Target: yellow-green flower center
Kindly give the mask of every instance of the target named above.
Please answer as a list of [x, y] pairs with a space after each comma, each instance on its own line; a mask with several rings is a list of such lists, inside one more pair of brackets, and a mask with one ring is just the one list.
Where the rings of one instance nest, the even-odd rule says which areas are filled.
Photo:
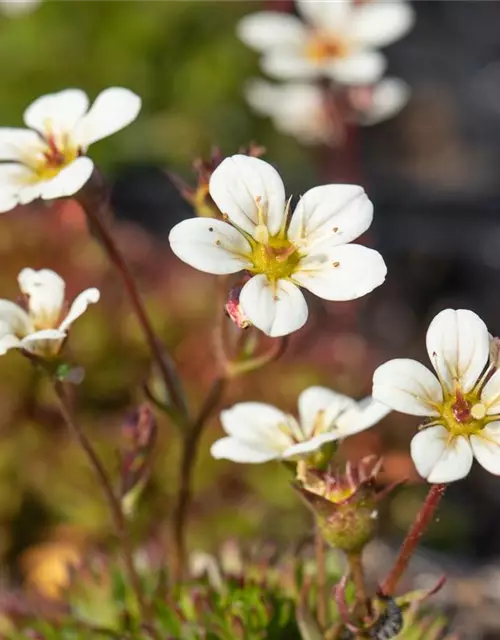
[[486, 414], [487, 407], [481, 402], [478, 391], [473, 391], [466, 394], [457, 389], [455, 393], [448, 396], [440, 407], [441, 420], [439, 420], [452, 436], [467, 436], [480, 433], [491, 419]]
[[288, 239], [278, 236], [263, 238], [263, 242], [257, 241], [252, 244], [252, 251], [249, 257], [253, 265], [249, 270], [256, 274], [264, 274], [271, 281], [290, 278], [297, 268], [301, 257], [296, 246], [292, 244]]

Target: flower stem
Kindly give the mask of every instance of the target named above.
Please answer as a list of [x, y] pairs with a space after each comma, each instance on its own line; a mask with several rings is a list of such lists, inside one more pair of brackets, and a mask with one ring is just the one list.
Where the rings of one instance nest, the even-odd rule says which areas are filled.
[[398, 557], [391, 571], [379, 589], [385, 595], [392, 595], [397, 585], [407, 568], [411, 558], [417, 547], [422, 536], [433, 518], [447, 487], [447, 484], [433, 484], [430, 489], [423, 504], [418, 513], [400, 549]]
[[316, 525], [315, 536], [315, 549], [316, 571], [317, 603], [317, 622], [322, 631], [326, 628], [327, 622], [327, 594], [326, 571], [325, 544], [319, 526]]
[[350, 553], [348, 556], [348, 560], [351, 578], [355, 587], [355, 595], [358, 612], [362, 618], [368, 618], [370, 615], [370, 602], [367, 593], [361, 553]]
[[85, 213], [89, 222], [89, 227], [101, 243], [121, 278], [134, 312], [141, 327], [154, 360], [157, 365], [172, 403], [183, 418], [188, 417], [188, 411], [181, 384], [175, 365], [171, 357], [159, 340], [154, 331], [135, 282], [127, 263], [115, 242], [111, 233], [107, 227], [106, 220], [112, 217], [105, 186], [100, 181], [100, 177], [95, 174], [79, 194], [77, 199]]
[[120, 502], [113, 489], [112, 484], [104, 467], [92, 444], [73, 415], [71, 404], [68, 398], [63, 384], [59, 381], [54, 381], [53, 385], [55, 393], [58, 399], [61, 414], [66, 423], [69, 430], [77, 440], [86, 455], [107, 500], [116, 534], [120, 542], [123, 559], [130, 583], [136, 597], [138, 605], [144, 620], [149, 621], [149, 610], [144, 598], [139, 576], [135, 568], [133, 560], [133, 548], [128, 533], [125, 519]]

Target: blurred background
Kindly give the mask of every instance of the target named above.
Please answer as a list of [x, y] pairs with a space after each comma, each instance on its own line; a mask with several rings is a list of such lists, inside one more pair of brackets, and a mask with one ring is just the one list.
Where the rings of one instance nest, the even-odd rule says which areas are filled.
[[[252, 141], [267, 148], [264, 158], [278, 167], [290, 193], [299, 194], [318, 183], [340, 180], [347, 161], [352, 179], [364, 185], [375, 206], [375, 221], [365, 241], [383, 252], [389, 270], [386, 284], [356, 303], [329, 303], [310, 297], [311, 322], [293, 338], [285, 358], [262, 372], [234, 381], [223, 402], [260, 399], [294, 412], [297, 394], [310, 384], [323, 384], [357, 398], [369, 394], [374, 367], [393, 356], [425, 358], [424, 337], [429, 320], [443, 307], [468, 307], [482, 315], [494, 335], [500, 334], [500, 178], [500, 2], [420, 0], [413, 3], [417, 25], [407, 36], [387, 49], [390, 73], [405, 79], [412, 91], [408, 105], [392, 120], [356, 130], [355, 148], [307, 147], [275, 129], [269, 119], [255, 115], [245, 101], [243, 87], [250, 78], [260, 76], [257, 56], [236, 38], [235, 27], [240, 17], [261, 7], [293, 10], [292, 2], [136, 1], [97, 1], [59, 0], [19, 8], [3, 3], [0, 19], [0, 63], [3, 87], [0, 118], [2, 126], [21, 126], [23, 109], [37, 96], [68, 87], [82, 87], [92, 98], [109, 85], [123, 85], [143, 96], [143, 110], [135, 124], [92, 148], [92, 156], [112, 182], [117, 225], [114, 232], [134, 268], [158, 332], [176, 358], [192, 401], [199, 404], [214, 375], [214, 359], [209, 347], [214, 315], [222, 311], [214, 305], [215, 278], [195, 271], [171, 256], [166, 238], [173, 223], [194, 214], [168, 177], [170, 171], [195, 184], [192, 162], [216, 145], [228, 156]], [[4, 585], [34, 584], [48, 594], [57, 595], [63, 560], [110, 541], [111, 527], [98, 489], [84, 459], [67, 436], [49, 391], [22, 357], [14, 353], [0, 359], [0, 555]], [[88, 286], [99, 286], [103, 299], [75, 325], [70, 343], [71, 358], [86, 368], [86, 379], [75, 393], [79, 415], [112, 468], [120, 442], [120, 424], [142, 398], [142, 384], [150, 374], [148, 354], [117, 279], [99, 246], [90, 238], [80, 211], [72, 203], [53, 207], [38, 205], [4, 215], [0, 222], [0, 297], [16, 299], [18, 271], [25, 266], [54, 268], [68, 281], [70, 296]], [[310, 517], [288, 486], [289, 476], [277, 465], [251, 467], [211, 460], [208, 445], [222, 433], [216, 418], [205, 434], [196, 475], [190, 547], [214, 551], [226, 538], [238, 538], [245, 546], [268, 540], [284, 548], [311, 533]], [[500, 481], [476, 466], [468, 479], [454, 485], [426, 539], [424, 571], [488, 576], [487, 590], [500, 592]], [[392, 549], [410, 523], [426, 489], [414, 472], [407, 447], [417, 420], [394, 413], [378, 428], [345, 442], [345, 456], [385, 453], [385, 482], [407, 477], [410, 481], [393, 496], [384, 515], [381, 539]], [[160, 440], [153, 474], [140, 504], [134, 535], [145, 540], [164, 540], [177, 484], [178, 433], [160, 416]]]

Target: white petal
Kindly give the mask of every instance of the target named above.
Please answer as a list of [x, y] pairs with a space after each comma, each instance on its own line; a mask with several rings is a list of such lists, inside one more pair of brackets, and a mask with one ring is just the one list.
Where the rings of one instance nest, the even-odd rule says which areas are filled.
[[78, 295], [74, 300], [67, 315], [61, 323], [58, 329], [63, 332], [67, 330], [75, 320], [85, 312], [90, 304], [97, 303], [100, 298], [100, 293], [98, 289], [94, 288], [89, 288]]
[[377, 47], [383, 47], [403, 37], [412, 27], [415, 21], [415, 14], [409, 2], [393, 0], [386, 2], [380, 0], [361, 5], [355, 9], [351, 33], [351, 37], [359, 44]]
[[402, 80], [397, 78], [386, 78], [377, 83], [373, 88], [370, 103], [368, 108], [358, 113], [357, 118], [362, 125], [373, 125], [388, 119], [394, 116], [402, 110], [409, 100], [411, 91], [408, 84]]
[[224, 160], [215, 170], [211, 177], [209, 186], [210, 194], [220, 211], [241, 228], [252, 234], [259, 223], [259, 209], [263, 212], [264, 220], [271, 234], [277, 233], [281, 226], [285, 212], [285, 192], [283, 183], [277, 171], [269, 164], [257, 158], [241, 155], [235, 155]]
[[386, 405], [379, 402], [370, 396], [357, 403], [349, 410], [340, 415], [337, 421], [337, 426], [341, 433], [343, 438], [363, 431], [377, 424], [390, 413], [391, 408]]
[[12, 163], [4, 162], [6, 163], [0, 163], [0, 190], [18, 190], [22, 187], [30, 184], [37, 176], [27, 167], [19, 163], [14, 162]]
[[434, 404], [443, 402], [443, 392], [440, 384], [432, 372], [419, 362], [409, 359], [395, 359], [387, 362], [378, 367], [374, 373], [373, 380], [373, 398], [397, 411], [411, 415], [422, 416], [438, 416], [439, 412]]
[[290, 281], [278, 280], [274, 285], [263, 275], [258, 275], [251, 278], [244, 286], [240, 295], [240, 303], [244, 314], [252, 324], [269, 336], [274, 337], [286, 335], [300, 329], [306, 322], [308, 315], [307, 304], [301, 291]]
[[20, 341], [15, 335], [9, 334], [0, 337], [0, 355], [5, 355], [10, 349], [14, 348], [18, 348], [22, 347], [21, 339]]
[[481, 394], [481, 402], [487, 405], [487, 414], [490, 415], [500, 414], [500, 369], [495, 371], [484, 387]]
[[318, 451], [326, 443], [335, 441], [342, 437], [341, 432], [334, 431], [326, 433], [320, 434], [308, 440], [292, 445], [285, 450], [282, 457], [285, 459], [312, 453]]
[[34, 345], [39, 342], [47, 341], [56, 341], [64, 339], [66, 337], [66, 333], [58, 329], [42, 329], [44, 330], [37, 331], [24, 337], [21, 341], [22, 346], [29, 349], [33, 349]]
[[43, 269], [38, 271], [28, 268], [24, 268], [20, 273], [18, 277], [18, 281], [21, 291], [29, 297], [28, 305], [30, 318], [37, 324], [42, 325], [49, 325], [58, 321], [64, 303], [65, 295], [65, 282], [58, 274], [51, 270]]
[[283, 89], [285, 85], [274, 84], [261, 79], [252, 79], [245, 87], [245, 97], [250, 106], [257, 112], [263, 115], [277, 115], [281, 109], [283, 101], [284, 93]]
[[334, 35], [341, 34], [348, 28], [353, 15], [353, 4], [351, 0], [297, 0], [297, 7], [299, 11], [307, 21], [322, 31], [328, 31]]
[[65, 167], [52, 179], [48, 181], [40, 183], [41, 198], [48, 200], [64, 197], [68, 197], [77, 193], [86, 183], [89, 179], [93, 171], [94, 166], [92, 160], [87, 157], [79, 157], [74, 161]]
[[29, 317], [25, 310], [18, 305], [8, 300], [0, 300], [0, 336], [11, 334], [21, 336], [29, 333], [30, 323]]
[[488, 425], [477, 435], [470, 435], [470, 442], [474, 455], [477, 460], [486, 470], [495, 475], [500, 475], [500, 422], [493, 422]]
[[245, 17], [238, 23], [237, 30], [237, 35], [246, 45], [259, 51], [263, 51], [273, 47], [294, 46], [300, 46], [305, 43], [306, 37], [306, 30], [303, 24], [297, 17], [281, 12], [258, 12]]
[[317, 248], [313, 247], [311, 254], [301, 260], [299, 268], [293, 275], [293, 281], [307, 289], [319, 297], [328, 300], [342, 301], [356, 299], [369, 293], [384, 282], [387, 272], [387, 268], [381, 255], [376, 251], [360, 245], [353, 244], [329, 247], [324, 244]]
[[432, 321], [428, 329], [426, 341], [429, 357], [438, 375], [450, 391], [455, 390], [455, 384], [458, 382], [463, 392], [468, 392], [473, 388], [486, 365], [489, 358], [489, 337], [486, 325], [476, 314], [468, 310], [462, 310], [446, 309], [438, 314]]
[[275, 455], [280, 455], [292, 442], [291, 436], [287, 433], [288, 424], [293, 431], [295, 425], [294, 420], [289, 416], [272, 405], [256, 402], [243, 402], [221, 412], [220, 419], [225, 432], [233, 438], [263, 450], [271, 451]]
[[45, 136], [54, 135], [58, 141], [65, 134], [72, 134], [77, 124], [87, 111], [88, 107], [88, 97], [83, 91], [76, 89], [68, 89], [57, 93], [44, 95], [33, 102], [24, 112], [24, 121], [27, 126]]
[[324, 387], [314, 386], [305, 390], [299, 395], [298, 402], [299, 417], [302, 430], [305, 436], [309, 437], [317, 424], [317, 419], [321, 417], [323, 429], [326, 431], [337, 419], [341, 413], [351, 408], [356, 404], [353, 399]]
[[354, 53], [346, 57], [337, 59], [325, 65], [325, 71], [336, 81], [346, 85], [371, 84], [379, 80], [386, 69], [387, 63], [385, 57], [377, 51], [371, 51], [367, 50]]
[[335, 184], [316, 187], [306, 192], [300, 200], [291, 218], [287, 237], [294, 242], [305, 243], [309, 246], [327, 240], [331, 246], [349, 243], [367, 230], [372, 222], [373, 214], [373, 206], [362, 187], [355, 185]]
[[33, 158], [37, 158], [43, 151], [45, 147], [43, 142], [40, 137], [36, 132], [29, 129], [11, 128], [2, 127], [0, 130], [0, 160], [5, 161], [11, 160], [16, 161], [21, 161], [29, 163]]
[[91, 144], [111, 135], [124, 128], [136, 119], [141, 109], [141, 98], [128, 89], [119, 87], [112, 87], [100, 92], [87, 114], [82, 119], [75, 130], [75, 139], [80, 146], [85, 149]]
[[411, 440], [411, 456], [419, 474], [432, 483], [446, 483], [462, 479], [467, 476], [471, 468], [473, 460], [472, 450], [468, 440], [462, 436], [451, 438], [449, 433], [443, 426], [434, 426], [420, 432]]
[[218, 440], [212, 445], [210, 450], [213, 457], [217, 459], [227, 459], [239, 463], [263, 463], [280, 457], [279, 453], [266, 449], [259, 449], [258, 445], [241, 441], [231, 437], [225, 437]]
[[317, 78], [321, 76], [325, 66], [305, 56], [304, 52], [299, 49], [272, 49], [265, 53], [261, 60], [261, 68], [267, 74], [275, 78], [292, 80]]
[[251, 266], [250, 260], [246, 257], [251, 251], [251, 247], [242, 234], [229, 224], [220, 220], [205, 218], [193, 218], [181, 222], [174, 226], [169, 235], [169, 240], [172, 250], [177, 257], [191, 266], [205, 272], [215, 274], [226, 274], [235, 273]]

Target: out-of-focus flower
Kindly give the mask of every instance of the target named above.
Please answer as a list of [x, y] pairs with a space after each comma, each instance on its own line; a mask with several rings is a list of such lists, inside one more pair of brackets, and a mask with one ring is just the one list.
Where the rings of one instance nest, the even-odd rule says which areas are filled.
[[85, 155], [88, 148], [91, 144], [120, 130], [132, 122], [139, 114], [141, 99], [127, 88], [112, 87], [100, 93], [89, 110], [88, 96], [79, 89], [69, 89], [37, 98], [24, 112], [24, 119], [27, 129], [1, 127], [0, 133], [0, 212], [5, 212], [20, 204], [26, 204], [38, 198], [51, 199], [73, 195], [80, 190], [90, 177], [94, 166], [92, 160]]
[[437, 376], [419, 362], [408, 359], [394, 359], [380, 366], [375, 372], [373, 382], [373, 396], [393, 409], [404, 413], [428, 418], [421, 431], [411, 441], [411, 455], [419, 474], [432, 483], [445, 483], [461, 479], [469, 473], [474, 457], [489, 472], [500, 476], [500, 373], [489, 360], [490, 337], [484, 322], [473, 311], [447, 309], [438, 314], [431, 323], [427, 333], [427, 350]]
[[223, 458], [242, 463], [261, 463], [276, 459], [286, 459], [308, 456], [317, 451], [326, 443], [338, 441], [372, 427], [388, 414], [388, 408], [369, 397], [359, 402], [323, 387], [313, 386], [301, 393], [298, 400], [299, 420], [270, 405], [257, 402], [249, 402], [239, 403], [221, 413], [221, 423], [228, 436], [217, 441], [212, 445], [211, 452], [215, 458]]
[[314, 188], [305, 193], [291, 216], [282, 180], [276, 170], [269, 164], [257, 158], [238, 155], [225, 159], [210, 178], [210, 194], [227, 221], [202, 218], [186, 220], [172, 228], [169, 239], [173, 251], [181, 260], [202, 271], [214, 274], [228, 274], [246, 270], [253, 276], [242, 288], [239, 300], [243, 314], [252, 324], [268, 335], [274, 337], [288, 334], [304, 326], [308, 316], [307, 304], [299, 286], [327, 300], [351, 300], [365, 295], [381, 284], [386, 277], [386, 265], [378, 252], [363, 246], [349, 243], [363, 233], [372, 224], [373, 206], [361, 186], [352, 185], [327, 185]]
[[[333, 143], [337, 129], [332, 120], [334, 114], [330, 113], [326, 100], [325, 90], [316, 85], [304, 83], [292, 83], [281, 85], [273, 84], [264, 80], [257, 79], [248, 84], [245, 94], [247, 101], [256, 112], [271, 117], [275, 128], [294, 137], [305, 144]], [[339, 119], [365, 125], [372, 125], [395, 116], [407, 103], [410, 93], [409, 87], [404, 81], [394, 78], [385, 78], [373, 86], [365, 87], [349, 87], [339, 98], [337, 103]]]
[[37, 271], [25, 267], [18, 276], [19, 285], [24, 297], [22, 306], [8, 300], [0, 300], [0, 356], [13, 348], [18, 348], [41, 357], [48, 357], [57, 355], [72, 323], [85, 312], [89, 304], [98, 302], [100, 295], [99, 290], [95, 288], [87, 289], [78, 295], [69, 308], [65, 300], [65, 282], [57, 273], [47, 269]]
[[351, 0], [297, 0], [297, 6], [305, 22], [292, 15], [275, 12], [260, 12], [244, 17], [238, 25], [238, 35], [247, 45], [263, 53], [262, 67], [265, 72], [279, 78], [294, 78], [329, 77], [342, 84], [369, 84], [379, 80], [387, 65], [384, 56], [375, 49], [389, 44], [404, 36], [414, 24], [414, 12], [408, 3], [398, 0], [387, 2], [380, 0], [362, 3]]
[[30, 13], [36, 9], [42, 2], [42, 0], [0, 0], [0, 12], [8, 16], [18, 16]]

